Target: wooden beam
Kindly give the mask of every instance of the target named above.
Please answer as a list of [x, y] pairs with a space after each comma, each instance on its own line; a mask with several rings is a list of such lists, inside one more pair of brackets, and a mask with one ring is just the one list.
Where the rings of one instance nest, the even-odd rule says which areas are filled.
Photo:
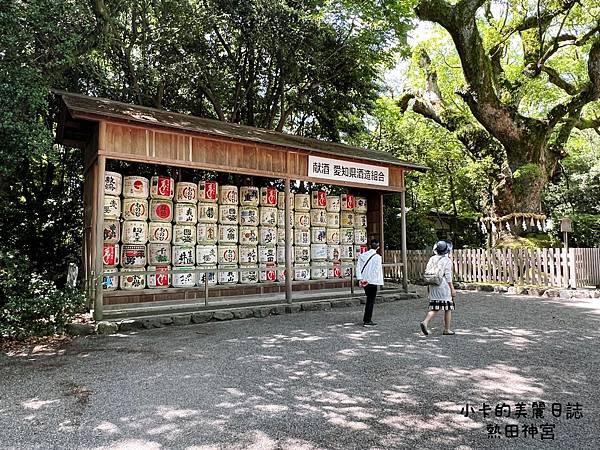
[[98, 166], [96, 182], [96, 188], [97, 192], [96, 199], [96, 213], [93, 217], [95, 229], [95, 243], [96, 249], [94, 269], [94, 278], [95, 290], [94, 309], [93, 316], [96, 321], [102, 320], [103, 316], [103, 288], [102, 284], [103, 280], [103, 233], [104, 211], [104, 183], [106, 158], [103, 156], [98, 156]]

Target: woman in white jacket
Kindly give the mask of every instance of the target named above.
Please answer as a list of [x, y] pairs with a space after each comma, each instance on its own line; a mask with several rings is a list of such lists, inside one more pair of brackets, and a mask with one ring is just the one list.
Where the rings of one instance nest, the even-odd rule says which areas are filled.
[[377, 252], [381, 245], [377, 239], [373, 239], [370, 244], [370, 250], [361, 254], [358, 258], [356, 268], [356, 274], [359, 281], [359, 285], [364, 288], [367, 299], [366, 301], [363, 320], [363, 326], [374, 326], [377, 324], [372, 321], [372, 315], [378, 286], [383, 286], [383, 279], [382, 258]]

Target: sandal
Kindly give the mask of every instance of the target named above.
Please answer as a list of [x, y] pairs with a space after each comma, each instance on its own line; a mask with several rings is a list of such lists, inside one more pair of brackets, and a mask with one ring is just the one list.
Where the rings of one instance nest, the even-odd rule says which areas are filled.
[[453, 331], [445, 331], [444, 330], [443, 335], [454, 335], [457, 334]]

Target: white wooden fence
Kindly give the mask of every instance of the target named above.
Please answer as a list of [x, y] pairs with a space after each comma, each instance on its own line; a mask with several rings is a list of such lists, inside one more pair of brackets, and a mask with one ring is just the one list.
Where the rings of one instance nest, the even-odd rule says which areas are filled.
[[[518, 285], [535, 285], [565, 287], [569, 286], [573, 287], [594, 286], [600, 285], [600, 248], [573, 248], [566, 251], [562, 249], [473, 249], [455, 250], [452, 254], [455, 280], [466, 282], [493, 283], [508, 283]], [[407, 279], [414, 281], [420, 278], [432, 253], [428, 251], [411, 250], [407, 252]], [[402, 261], [400, 250], [386, 250], [385, 255], [385, 263], [396, 263]], [[385, 271], [385, 277], [400, 279], [402, 267], [387, 267]]]

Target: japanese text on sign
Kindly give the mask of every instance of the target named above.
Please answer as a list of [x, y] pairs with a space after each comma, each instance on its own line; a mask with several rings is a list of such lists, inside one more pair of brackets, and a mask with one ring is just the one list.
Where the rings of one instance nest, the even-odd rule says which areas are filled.
[[376, 166], [340, 160], [318, 157], [309, 155], [308, 168], [308, 176], [311, 177], [337, 181], [351, 182], [355, 183], [364, 184], [385, 186], [389, 186], [389, 171], [387, 167]]

